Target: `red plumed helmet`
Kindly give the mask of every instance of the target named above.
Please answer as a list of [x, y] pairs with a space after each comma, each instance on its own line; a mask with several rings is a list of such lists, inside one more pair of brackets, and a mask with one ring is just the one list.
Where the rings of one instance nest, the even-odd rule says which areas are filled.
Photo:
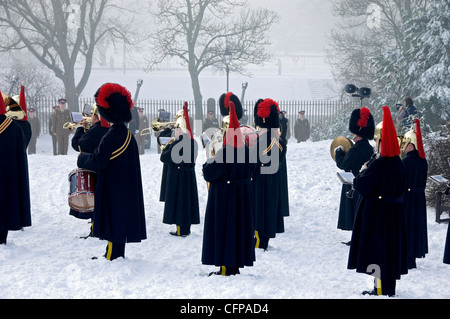
[[425, 159], [426, 156], [425, 153], [424, 149], [422, 136], [420, 123], [419, 119], [415, 119], [416, 128], [415, 135], [416, 133], [417, 144], [417, 148], [419, 155], [420, 158]]
[[381, 138], [381, 150], [380, 152], [382, 157], [392, 157], [399, 156], [401, 153], [397, 135], [389, 107], [387, 106], [383, 106], [383, 124]]
[[7, 113], [5, 103], [3, 96], [3, 95], [0, 91], [0, 115], [5, 115]]
[[185, 102], [183, 108], [183, 116], [186, 123], [186, 127], [189, 133], [189, 136], [192, 140], [193, 138], [193, 136], [190, 122], [189, 118], [188, 109], [188, 104], [189, 103]]
[[24, 121], [28, 121], [27, 108], [25, 93], [25, 87], [23, 86], [21, 86], [19, 106], [21, 107], [25, 114], [25, 117], [21, 120]]
[[244, 141], [240, 127], [240, 124], [237, 117], [235, 108], [236, 108], [234, 103], [230, 101], [229, 103], [230, 117], [230, 122], [225, 136], [224, 143], [225, 143], [235, 148], [240, 148], [244, 147]]

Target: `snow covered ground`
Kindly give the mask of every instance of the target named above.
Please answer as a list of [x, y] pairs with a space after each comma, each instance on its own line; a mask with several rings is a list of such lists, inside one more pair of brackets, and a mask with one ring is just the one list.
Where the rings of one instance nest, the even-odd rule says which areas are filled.
[[[104, 254], [106, 243], [95, 238], [79, 239], [89, 232], [90, 223], [70, 216], [67, 201], [69, 188], [68, 175], [76, 166], [77, 153], [71, 149], [68, 156], [52, 156], [51, 141], [47, 134], [38, 139], [38, 154], [29, 156], [29, 167], [33, 226], [18, 232], [10, 232], [8, 245], [0, 247], [0, 299], [71, 299], [75, 298], [84, 299], [218, 299], [361, 299], [384, 298], [362, 296], [360, 292], [372, 287], [373, 277], [347, 270], [348, 247], [340, 242], [349, 241], [351, 233], [336, 229], [341, 185], [336, 176], [337, 169], [329, 154], [330, 141], [297, 143], [291, 138], [287, 152], [290, 202], [290, 216], [285, 218], [285, 233], [270, 241], [268, 252], [257, 250], [255, 266], [241, 270], [241, 275], [229, 277], [207, 276], [215, 267], [201, 265], [201, 255], [204, 213], [207, 199], [206, 185], [201, 175], [201, 166], [205, 159], [205, 155], [199, 156], [196, 167], [202, 224], [192, 227], [192, 234], [186, 238], [176, 238], [168, 234], [174, 227], [162, 223], [163, 202], [158, 202], [162, 167], [153, 139], [151, 147], [141, 158], [147, 225], [148, 239], [138, 244], [129, 244], [126, 248], [126, 258], [110, 262], [100, 257]], [[397, 299], [450, 299], [449, 281], [450, 267], [442, 262], [447, 225], [434, 223], [434, 208], [428, 208], [429, 255], [417, 262], [418, 268], [411, 271], [397, 283]], [[93, 255], [101, 258], [92, 260]]]

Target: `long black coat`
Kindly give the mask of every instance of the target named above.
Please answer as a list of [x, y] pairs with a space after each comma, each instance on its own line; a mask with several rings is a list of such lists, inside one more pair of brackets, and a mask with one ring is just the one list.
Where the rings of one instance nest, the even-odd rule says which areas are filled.
[[426, 159], [420, 158], [417, 150], [407, 152], [406, 156], [403, 160], [406, 169], [407, 177], [407, 190], [405, 193], [405, 214], [408, 237], [408, 256], [411, 258], [423, 258], [428, 252], [427, 220], [426, 199], [425, 194], [426, 182], [428, 175], [428, 164]]
[[[285, 160], [286, 146], [283, 140], [273, 137], [281, 145], [274, 144], [267, 154], [267, 158], [264, 159], [263, 151], [267, 151], [272, 141], [272, 134], [269, 130], [267, 133], [260, 134], [255, 145], [253, 147], [253, 151], [252, 159], [257, 159], [257, 164], [253, 180], [253, 193], [255, 217], [255, 229], [261, 238], [275, 238], [277, 233], [284, 233], [284, 224], [281, 193], [281, 180], [280, 167]], [[278, 168], [275, 172], [263, 171], [268, 168], [272, 171]], [[278, 159], [278, 164], [270, 159]], [[277, 152], [276, 156], [273, 152]]]
[[[355, 177], [359, 175], [360, 170], [364, 163], [368, 162], [375, 151], [367, 139], [363, 139], [356, 142], [353, 147], [351, 147], [347, 153], [341, 150], [337, 150], [335, 155], [337, 167], [347, 172], [352, 172]], [[341, 190], [341, 194], [339, 212], [337, 228], [343, 230], [352, 230], [356, 213], [357, 205], [358, 201], [360, 200], [358, 192], [353, 192], [353, 198], [348, 198], [346, 194], [351, 188], [351, 185], [343, 184]]]
[[358, 208], [352, 235], [348, 264], [348, 269], [355, 269], [360, 273], [372, 273], [367, 269], [371, 265], [376, 265], [380, 267], [381, 275], [381, 281], [400, 279], [401, 275], [407, 273], [407, 243], [404, 213], [403, 200], [406, 183], [406, 170], [399, 156], [390, 158], [382, 157], [377, 159], [354, 180], [354, 188], [361, 194], [362, 199]]
[[[78, 152], [92, 153], [94, 153], [95, 150], [99, 145], [103, 137], [110, 129], [102, 127], [100, 122], [96, 122], [88, 131], [85, 132], [83, 127], [79, 127], [76, 131], [71, 141], [73, 149]], [[80, 219], [89, 219], [93, 217], [93, 212], [87, 213], [81, 213], [70, 208], [70, 215]]]
[[443, 262], [447, 264], [450, 264], [450, 222], [448, 228], [447, 232], [446, 241], [444, 251], [444, 255]]
[[[30, 198], [28, 165], [24, 135], [18, 124], [14, 120], [7, 119], [5, 115], [0, 115], [0, 206], [0, 231], [16, 231], [31, 226]], [[4, 127], [10, 123], [8, 127]]]
[[[198, 153], [198, 146], [195, 139], [191, 139], [185, 134], [180, 136], [176, 141], [166, 147], [161, 154], [161, 161], [166, 165], [166, 171], [164, 197], [165, 202], [163, 219], [163, 223], [168, 224], [175, 224], [178, 226], [187, 226], [200, 223], [198, 193], [195, 171], [195, 163]], [[190, 158], [186, 161], [182, 158], [184, 155], [184, 149], [190, 147]], [[178, 158], [179, 155], [181, 162], [177, 164]]]
[[[215, 157], [218, 161], [208, 161], [203, 166], [203, 175], [206, 181], [210, 183], [206, 208], [203, 240], [202, 259], [203, 264], [219, 266], [236, 267], [252, 266], [255, 259], [253, 201], [252, 184], [251, 180], [256, 164], [250, 163], [249, 152], [248, 148], [237, 150], [228, 146], [218, 151]], [[245, 152], [245, 163], [238, 163], [238, 152]], [[234, 152], [234, 162], [226, 161], [228, 152]]]
[[[95, 193], [93, 236], [119, 244], [130, 242], [139, 242], [146, 239], [146, 226], [140, 164], [138, 147], [133, 135], [124, 124], [115, 124], [109, 130], [93, 153], [81, 153], [78, 158], [78, 167], [98, 172]], [[131, 141], [125, 149], [127, 138]], [[121, 154], [119, 150], [124, 150]]]
[[283, 216], [287, 217], [290, 215], [289, 206], [289, 195], [288, 188], [289, 190], [287, 163], [286, 159], [287, 151], [287, 147], [289, 135], [288, 126], [288, 121], [283, 115], [280, 121], [281, 131], [280, 140], [282, 140], [284, 144], [284, 160], [280, 164], [280, 183], [281, 181], [280, 189], [281, 207]]

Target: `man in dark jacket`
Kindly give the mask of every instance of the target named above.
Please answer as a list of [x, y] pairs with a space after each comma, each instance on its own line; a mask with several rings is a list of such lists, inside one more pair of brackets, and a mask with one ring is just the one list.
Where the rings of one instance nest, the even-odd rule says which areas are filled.
[[166, 165], [165, 195], [164, 200], [165, 202], [163, 220], [163, 224], [175, 224], [177, 228], [175, 232], [170, 232], [171, 235], [182, 237], [188, 236], [191, 231], [191, 225], [200, 224], [198, 193], [195, 171], [195, 163], [198, 153], [198, 146], [193, 136], [188, 115], [187, 103], [184, 104], [183, 111], [178, 112], [176, 120], [177, 124], [175, 131], [175, 139], [165, 147], [161, 154], [160, 160]]
[[226, 276], [240, 274], [239, 268], [252, 266], [255, 259], [253, 198], [251, 178], [256, 165], [250, 162], [250, 152], [241, 133], [234, 103], [230, 101], [230, 124], [225, 136], [224, 147], [219, 150], [214, 158], [209, 159], [203, 166], [203, 176], [210, 185], [206, 210], [202, 254], [202, 263], [206, 265], [212, 265], [221, 267], [219, 271], [210, 274]]
[[425, 191], [428, 174], [428, 164], [424, 151], [420, 125], [419, 119], [415, 119], [416, 129], [406, 133], [403, 139], [403, 151], [406, 157], [402, 160], [405, 166], [407, 175], [407, 189], [405, 193], [405, 211], [406, 227], [408, 239], [408, 269], [416, 268], [416, 258], [424, 258], [428, 252], [427, 225], [427, 212]]
[[299, 117], [296, 121], [294, 127], [294, 135], [297, 140], [297, 143], [303, 142], [308, 140], [310, 137], [310, 125], [309, 120], [305, 118], [305, 111], [300, 111], [299, 113]]
[[[354, 145], [345, 153], [339, 146], [335, 151], [336, 166], [344, 171], [353, 173], [354, 177], [358, 176], [363, 164], [369, 161], [374, 152], [373, 148], [368, 141], [374, 138], [375, 125], [373, 116], [368, 108], [355, 109], [352, 113], [349, 122], [349, 129], [353, 136]], [[340, 204], [337, 228], [346, 231], [352, 231], [359, 197], [358, 192], [353, 192], [353, 196], [347, 196], [347, 193], [351, 190], [352, 186], [347, 184], [342, 184]]]
[[253, 180], [253, 193], [255, 216], [255, 226], [256, 248], [267, 250], [270, 238], [275, 238], [277, 233], [284, 233], [284, 216], [282, 208], [280, 164], [285, 160], [286, 146], [284, 142], [279, 135], [279, 112], [278, 103], [270, 99], [259, 99], [255, 105], [255, 123], [259, 131], [258, 141], [253, 148], [253, 153], [252, 158], [256, 158], [257, 164]]
[[7, 245], [7, 240], [8, 232], [21, 230], [22, 228], [31, 226], [30, 196], [29, 187], [28, 166], [25, 142], [23, 133], [17, 122], [6, 117], [6, 109], [3, 97], [0, 95], [0, 199], [1, 206], [0, 213], [0, 245]]
[[95, 192], [95, 198], [93, 236], [108, 241], [105, 257], [110, 261], [125, 256], [125, 244], [140, 242], [146, 238], [146, 225], [138, 145], [133, 135], [128, 129], [126, 125], [131, 119], [131, 114], [130, 110], [133, 105], [130, 92], [125, 88], [117, 84], [107, 83], [98, 90], [95, 96], [98, 109], [101, 117], [110, 123], [111, 127], [93, 153], [81, 153], [78, 158], [78, 167], [94, 171], [97, 173]]
[[[97, 106], [94, 104], [92, 111], [92, 118], [91, 116], [92, 125], [87, 131], [84, 126], [78, 127], [71, 141], [72, 147], [75, 151], [79, 152], [90, 153], [90, 154], [94, 153], [96, 149], [99, 145], [104, 135], [108, 132], [110, 127], [109, 123], [102, 119], [100, 117]], [[85, 220], [88, 219], [92, 219], [94, 212], [81, 212], [74, 209], [70, 209], [70, 215], [76, 218]], [[86, 238], [92, 235], [92, 226], [89, 236], [82, 238]]]
[[396, 280], [408, 272], [407, 265], [407, 247], [403, 201], [406, 184], [406, 171], [400, 156], [400, 149], [394, 125], [389, 108], [384, 105], [382, 131], [380, 137], [380, 157], [371, 162], [354, 180], [354, 188], [362, 197], [358, 207], [352, 234], [348, 263], [348, 269], [355, 269], [359, 273], [373, 274], [376, 278], [375, 288], [362, 294], [395, 296]]

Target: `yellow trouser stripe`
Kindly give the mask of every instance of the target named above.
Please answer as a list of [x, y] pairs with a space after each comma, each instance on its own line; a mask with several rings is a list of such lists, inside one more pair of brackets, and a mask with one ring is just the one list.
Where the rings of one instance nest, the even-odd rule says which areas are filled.
[[223, 266], [221, 268], [221, 274], [222, 276], [226, 276], [226, 268], [227, 267]]
[[256, 243], [255, 248], [259, 248], [260, 242], [260, 240], [258, 231], [255, 231]]
[[112, 250], [113, 243], [112, 242], [108, 242], [108, 247], [106, 259], [109, 260], [111, 260]]
[[376, 289], [377, 287], [377, 295], [382, 295], [382, 289], [381, 280], [377, 278], [376, 280], [377, 282]]
[[180, 226], [177, 226], [177, 235], [180, 236], [181, 235]]

